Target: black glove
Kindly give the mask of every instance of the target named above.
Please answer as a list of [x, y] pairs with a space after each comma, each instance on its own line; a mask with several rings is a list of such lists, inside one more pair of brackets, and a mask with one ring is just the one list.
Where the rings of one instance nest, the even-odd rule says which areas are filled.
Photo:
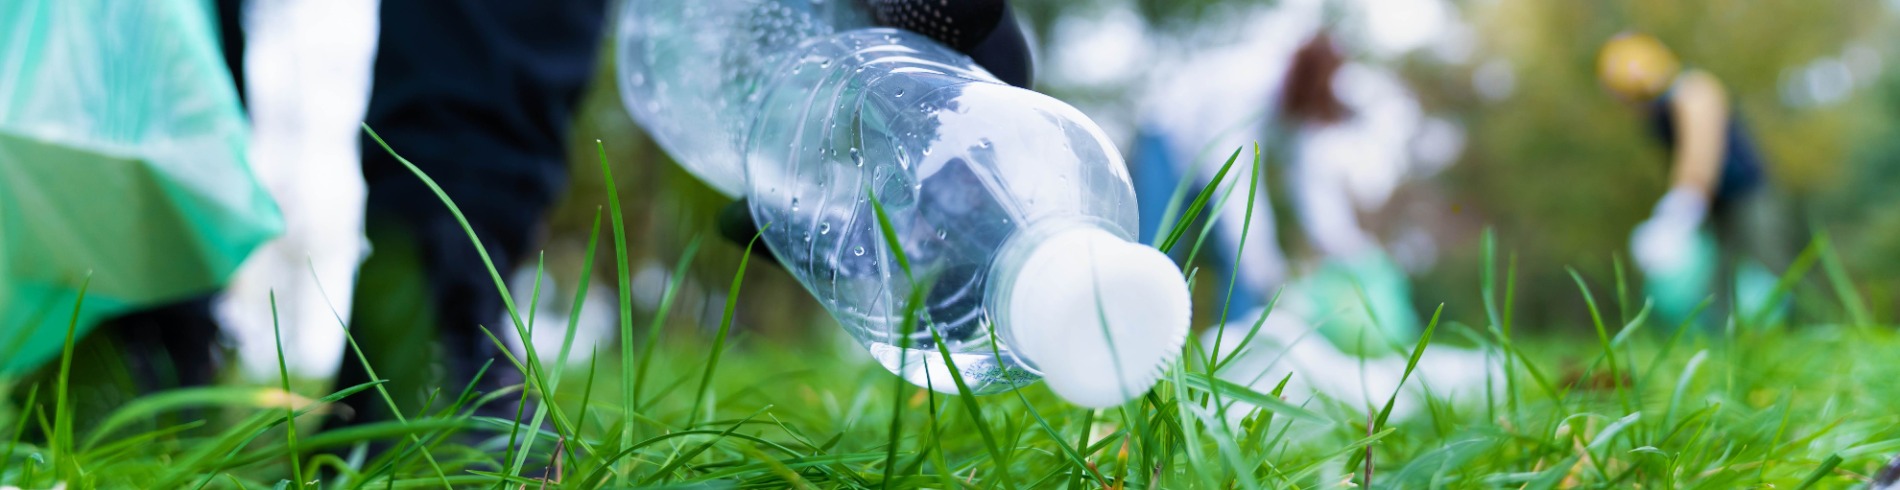
[[[878, 24], [917, 32], [967, 55], [986, 70], [1008, 84], [1028, 89], [1033, 81], [1034, 66], [1027, 40], [1005, 0], [866, 0]], [[717, 229], [723, 237], [736, 244], [745, 245], [759, 232], [746, 199], [742, 198], [721, 209], [717, 216]], [[777, 263], [766, 247], [754, 247], [754, 254], [761, 259]]]
[[1033, 78], [1033, 64], [1027, 41], [1005, 0], [867, 0], [873, 12], [875, 21], [882, 25], [916, 32], [972, 57], [974, 61], [1006, 83], [1028, 89]]

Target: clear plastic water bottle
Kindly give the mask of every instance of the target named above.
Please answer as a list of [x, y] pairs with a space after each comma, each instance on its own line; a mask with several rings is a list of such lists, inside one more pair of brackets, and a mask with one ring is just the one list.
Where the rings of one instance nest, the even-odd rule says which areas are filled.
[[[1134, 193], [1118, 150], [1087, 117], [1058, 100], [1001, 83], [965, 56], [908, 31], [868, 27], [868, 17], [853, 0], [630, 0], [624, 7], [617, 36], [622, 94], [633, 115], [665, 149], [696, 175], [733, 197], [746, 197], [772, 253], [880, 363], [913, 383], [952, 393], [957, 390], [931, 331], [940, 336], [968, 387], [979, 394], [1008, 390], [1042, 379], [1069, 401], [1094, 408], [1118, 404], [1145, 392], [1179, 353], [1189, 326], [1189, 298], [1184, 278], [1166, 255], [1132, 240], [1138, 227]], [[911, 272], [905, 273], [880, 229], [871, 198], [885, 211]], [[905, 303], [917, 286], [927, 291], [916, 322], [905, 322]]]

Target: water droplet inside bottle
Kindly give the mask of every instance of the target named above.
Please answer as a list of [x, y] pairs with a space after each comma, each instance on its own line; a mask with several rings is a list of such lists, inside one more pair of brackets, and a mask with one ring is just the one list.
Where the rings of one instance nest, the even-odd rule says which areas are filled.
[[792, 198], [790, 208], [792, 212], [796, 213], [799, 208], [799, 198]]
[[895, 98], [899, 98], [903, 97], [904, 93], [905, 93], [903, 89], [899, 89], [895, 91], [893, 95]]
[[936, 237], [939, 239], [943, 239], [947, 238], [947, 230], [940, 228], [936, 232]]
[[865, 248], [861, 246], [857, 246], [852, 249], [852, 253], [856, 256], [862, 256], [865, 252]]
[[861, 167], [864, 165], [864, 159], [859, 149], [853, 147], [848, 150], [850, 158], [856, 166]]
[[932, 151], [931, 147], [924, 147], [922, 150], [922, 154], [925, 156], [929, 156], [930, 155]]
[[830, 229], [830, 226], [828, 222], [821, 222], [818, 227], [819, 234], [822, 235], [827, 234]]

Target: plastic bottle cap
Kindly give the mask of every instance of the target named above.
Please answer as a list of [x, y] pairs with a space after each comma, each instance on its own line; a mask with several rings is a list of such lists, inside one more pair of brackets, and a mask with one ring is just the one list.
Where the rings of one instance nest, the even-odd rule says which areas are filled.
[[1038, 368], [1053, 392], [1077, 405], [1093, 408], [1113, 407], [1145, 393], [1180, 353], [1189, 329], [1191, 306], [1185, 278], [1171, 260], [1154, 248], [1132, 243], [1098, 228], [1081, 228], [1060, 232], [1038, 244], [1028, 254], [1008, 296], [1007, 327], [1012, 348]]

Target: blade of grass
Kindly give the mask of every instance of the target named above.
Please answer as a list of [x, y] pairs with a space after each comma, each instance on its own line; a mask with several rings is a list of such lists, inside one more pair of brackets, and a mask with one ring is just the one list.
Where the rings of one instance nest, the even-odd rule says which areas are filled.
[[[1011, 390], [1016, 396], [1026, 410], [1056, 445], [1061, 448], [1064, 455], [1069, 458], [1064, 462], [1074, 465], [1068, 471], [1075, 472], [1080, 472], [1084, 475], [1095, 477], [1096, 482], [1106, 488], [1110, 485], [1099, 473], [1090, 469], [1085, 458], [1076, 450], [1086, 447], [1087, 429], [1087, 419], [1092, 418], [1093, 410], [1085, 410], [1089, 415], [1085, 420], [1083, 434], [1083, 440], [1074, 447], [1067, 446], [1063, 443], [1061, 434], [1047, 421], [1020, 390]], [[997, 340], [992, 330], [989, 336], [992, 355], [1002, 358]]]
[[907, 279], [915, 279], [909, 262], [908, 255], [903, 249], [892, 224], [880, 201], [873, 190], [867, 186], [866, 192], [883, 239], [892, 253], [894, 259]]
[[[341, 316], [318, 277], [312, 261], [307, 258], [306, 265], [321, 298], [344, 334], [345, 343], [363, 367], [368, 378], [376, 381], [371, 384], [392, 415], [400, 421], [407, 422], [407, 418], [398, 407], [383, 381], [387, 381], [378, 375], [356, 341], [347, 321]], [[434, 471], [435, 475], [445, 488], [452, 488], [445, 473], [431, 452], [425, 447], [420, 450], [424, 458]], [[411, 442], [420, 446], [420, 439], [412, 437]]]
[[924, 287], [915, 282], [906, 254], [902, 249], [892, 225], [873, 189], [867, 185], [866, 190], [883, 240], [902, 270], [907, 283], [911, 285], [909, 296], [905, 302], [900, 322], [892, 326], [889, 335], [899, 341], [897, 376], [893, 376], [892, 403], [883, 477], [879, 488], [890, 489], [892, 483], [898, 476], [898, 456], [901, 439], [906, 386], [904, 375], [908, 370], [909, 352], [912, 340], [907, 329], [918, 322], [918, 307], [924, 300]]
[[1173, 228], [1156, 247], [1164, 253], [1171, 252], [1173, 248], [1187, 231], [1222, 182], [1243, 148], [1237, 148], [1223, 166], [1190, 205], [1179, 220], [1177, 220]]
[[[613, 231], [619, 313], [619, 328], [621, 352], [622, 388], [623, 397], [621, 411], [623, 424], [620, 441], [622, 446], [633, 445], [635, 426], [632, 422], [638, 409], [639, 392], [642, 384], [635, 364], [632, 323], [632, 281], [627, 254], [628, 244], [625, 231], [625, 224], [616, 185], [604, 151], [604, 143], [596, 140], [597, 148], [600, 155], [599, 164], [607, 194], [609, 214]], [[623, 467], [617, 472], [620, 484], [624, 486], [631, 468]]]
[[1636, 411], [1636, 407], [1629, 393], [1621, 376], [1622, 367], [1615, 354], [1615, 348], [1607, 331], [1599, 309], [1590, 290], [1587, 286], [1579, 273], [1573, 268], [1567, 268], [1569, 274], [1581, 292], [1589, 312], [1604, 355], [1607, 360], [1611, 382], [1621, 402], [1621, 406], [1626, 412]]
[[1217, 389], [1227, 396], [1235, 400], [1253, 405], [1266, 412], [1287, 416], [1291, 418], [1324, 425], [1332, 425], [1334, 421], [1319, 414], [1282, 400], [1278, 397], [1260, 393], [1248, 387], [1201, 373], [1190, 373], [1182, 378], [1182, 383], [1185, 388], [1209, 393]]
[[1415, 370], [1429, 344], [1438, 325], [1445, 305], [1441, 303], [1436, 309], [1407, 361], [1406, 366], [1393, 393], [1379, 412], [1375, 420], [1375, 429], [1383, 429], [1388, 421], [1397, 399], [1406, 382]]
[[[154, 479], [157, 483], [152, 488], [177, 488], [185, 482], [203, 476], [200, 486], [216, 473], [227, 467], [236, 457], [238, 451], [282, 421], [281, 417], [269, 412], [263, 412], [254, 415], [233, 428], [222, 433], [211, 443], [198, 445], [197, 449], [168, 465], [173, 470], [163, 477]], [[321, 398], [317, 402], [297, 411], [295, 415], [299, 416], [358, 392], [381, 385], [380, 381], [353, 386]], [[219, 460], [209, 465], [204, 463], [222, 453]], [[310, 445], [306, 444], [302, 448], [309, 449]]]
[[1233, 353], [1224, 358], [1217, 361], [1211, 371], [1217, 373], [1239, 357], [1257, 336], [1267, 319], [1277, 307], [1285, 286], [1276, 290], [1266, 306], [1262, 310], [1257, 319], [1236, 346]]
[[568, 365], [579, 321], [591, 283], [591, 276], [598, 243], [602, 210], [597, 207], [584, 254], [579, 276], [576, 286], [577, 290], [568, 317], [568, 324], [549, 379], [549, 390], [556, 390]]
[[669, 462], [651, 474], [643, 481], [641, 485], [651, 485], [660, 481], [673, 471], [726, 437], [730, 436], [747, 422], [760, 414], [771, 409], [769, 405], [758, 410], [737, 422], [732, 424], [714, 438], [699, 445], [681, 455], [676, 454]]
[[[392, 455], [386, 454], [378, 458], [375, 464], [368, 467], [375, 468], [366, 475], [361, 475], [364, 480], [373, 478], [385, 472], [393, 474], [398, 468], [406, 465], [419, 453], [434, 447], [444, 439], [452, 434], [443, 433], [413, 440], [399, 447], [400, 451]], [[472, 403], [480, 403], [473, 395], [479, 380], [483, 378], [494, 363], [494, 359], [489, 359], [481, 366], [465, 385], [462, 391], [451, 405], [440, 413], [445, 416], [461, 420], [467, 420], [474, 415], [472, 410], [467, 414], [459, 415], [462, 406]]]
[[1787, 431], [1790, 418], [1793, 413], [1794, 392], [1790, 390], [1785, 393], [1781, 409], [1782, 417], [1773, 437], [1765, 450], [1758, 466], [1757, 485], [1765, 484], [1766, 473], [1775, 455], [1775, 450], [1781, 443]]
[[[561, 346], [557, 354], [556, 361], [548, 378], [547, 391], [543, 393], [544, 403], [537, 405], [529, 426], [541, 427], [545, 422], [550, 410], [545, 401], [557, 393], [562, 377], [569, 362], [571, 351], [591, 281], [591, 276], [599, 235], [602, 210], [597, 206], [577, 284], [577, 289], [569, 315]], [[516, 472], [523, 466], [533, 444], [531, 439], [518, 453], [512, 467]], [[580, 446], [581, 451], [590, 453], [594, 451], [586, 438], [577, 437], [570, 440]], [[538, 263], [535, 297], [539, 295], [540, 267]], [[584, 423], [584, 418], [577, 423], [572, 434], [581, 435], [579, 424]], [[573, 446], [567, 446], [570, 452], [574, 451]], [[531, 318], [538, 315], [530, 314]]]
[[767, 223], [760, 227], [760, 231], [749, 241], [741, 257], [727, 296], [719, 328], [715, 336], [709, 358], [705, 366], [698, 389], [695, 394], [692, 411], [689, 413], [687, 427], [692, 427], [696, 425], [713, 377], [725, 348], [732, 324], [741, 288], [753, 246], [757, 243], [772, 223]]
[[[672, 432], [648, 438], [622, 449], [602, 460], [607, 462], [618, 461], [646, 447], [680, 438], [697, 435], [713, 435], [723, 438], [741, 439], [798, 457], [804, 456], [795, 451], [768, 440], [741, 432], [730, 432], [726, 430], [690, 429]], [[582, 478], [575, 481], [578, 488], [600, 488], [612, 466], [603, 464]], [[734, 424], [735, 428], [744, 424]]]
[[[1207, 360], [1208, 374], [1213, 375], [1219, 366], [1219, 357], [1223, 343], [1228, 314], [1239, 279], [1240, 265], [1250, 233], [1257, 191], [1260, 186], [1259, 177], [1263, 172], [1259, 145], [1257, 141], [1253, 146], [1253, 158], [1242, 228], [1228, 276], [1228, 285], [1218, 322], [1216, 324], [1216, 336], [1212, 349], [1212, 356]], [[1258, 329], [1258, 323], [1254, 331], [1250, 331], [1248, 338]], [[1219, 413], [1224, 415], [1224, 410]]]
[[1078, 456], [1084, 458], [1079, 467], [1072, 468], [1072, 473], [1068, 480], [1068, 488], [1073, 489], [1080, 488], [1081, 482], [1088, 474], [1092, 474], [1100, 485], [1106, 488], [1110, 485], [1105, 478], [1099, 472], [1088, 466], [1084, 456], [1079, 455], [1089, 447], [1089, 437], [1097, 410], [1091, 409], [1083, 409], [1083, 416], [1081, 420], [1079, 435], [1073, 450]]
[[[519, 430], [532, 390], [523, 389], [517, 400], [517, 406], [514, 418], [515, 423], [509, 431], [508, 455], [502, 460], [508, 462], [507, 475], [520, 475], [527, 457], [531, 452], [534, 442], [532, 438], [518, 444]], [[526, 333], [521, 339], [524, 351], [534, 349], [533, 339], [541, 289], [545, 268], [545, 252], [537, 253], [537, 260], [530, 297], [530, 308], [527, 321]], [[539, 427], [548, 404], [544, 403], [536, 408], [533, 427]], [[524, 367], [529, 371], [538, 373], [544, 366], [538, 364], [531, 364]], [[552, 391], [543, 392], [543, 398], [550, 398]], [[509, 349], [503, 345], [502, 350]], [[543, 389], [550, 388], [544, 384]]]
[[[108, 466], [114, 461], [119, 460], [133, 449], [144, 449], [148, 445], [161, 438], [175, 436], [180, 433], [208, 425], [205, 420], [194, 420], [122, 438], [95, 448], [82, 452], [90, 463]], [[20, 419], [25, 420], [26, 416]]]
[[1820, 259], [1823, 270], [1836, 295], [1840, 300], [1850, 322], [1859, 327], [1863, 327], [1875, 325], [1875, 320], [1869, 310], [1863, 297], [1855, 286], [1832, 243], [1831, 236], [1824, 232], [1816, 232], [1816, 240], [1821, 251]]
[[1209, 215], [1207, 219], [1200, 220], [1200, 231], [1196, 234], [1183, 263], [1188, 264], [1196, 264], [1199, 252], [1204, 251], [1207, 240], [1213, 233], [1220, 218], [1219, 213], [1224, 210], [1239, 189], [1240, 185], [1227, 185], [1224, 190], [1219, 190], [1219, 197], [1212, 200], [1201, 210]]
[[[996, 442], [983, 415], [980, 404], [976, 401], [935, 325], [930, 323], [928, 327], [942, 360], [950, 372], [952, 380], [958, 389], [959, 397], [963, 400], [972, 420], [984, 442], [1005, 482], [1014, 487], [1014, 481], [1008, 468], [1008, 459]], [[897, 236], [880, 202], [871, 189], [867, 188], [867, 193], [886, 245], [908, 279], [914, 280], [907, 258], [907, 254]], [[921, 289], [913, 287], [913, 299]], [[908, 335], [901, 336], [908, 340]]]
[[[295, 408], [293, 403], [284, 403], [284, 414], [289, 460], [294, 480], [294, 487], [300, 489], [305, 488], [306, 481], [297, 444], [297, 429], [295, 423]], [[271, 307], [274, 341], [280, 378], [280, 387], [285, 397], [289, 398], [293, 395], [284, 354], [277, 306], [273, 290], [268, 295]]]
[[[1210, 473], [1202, 469], [1202, 464], [1209, 459], [1204, 453], [1206, 447], [1188, 440], [1201, 432], [1201, 428], [1195, 424], [1189, 409], [1184, 406], [1194, 403], [1184, 379], [1193, 372], [1186, 366], [1187, 359], [1183, 356], [1176, 359], [1168, 372], [1172, 381], [1167, 392], [1172, 395], [1171, 405], [1157, 410], [1160, 414], [1168, 415], [1181, 430], [1168, 442], [1172, 445], [1178, 445], [1184, 454], [1188, 475], [1197, 477], [1190, 485], [1205, 488], [1217, 487]], [[1150, 480], [1146, 486], [1160, 488], [1165, 486], [1156, 472], [1149, 472]], [[1169, 451], [1162, 455], [1163, 461], [1156, 469], [1172, 466], [1175, 451]], [[1188, 342], [1194, 344], [1197, 340], [1190, 336]], [[1097, 301], [1099, 309], [1100, 299], [1098, 295]], [[1154, 392], [1164, 390], [1150, 390]]]
[[1615, 284], [1616, 299], [1620, 323], [1627, 324], [1631, 323], [1631, 317], [1628, 310], [1629, 298], [1623, 262], [1618, 254], [1611, 254]]
[[[420, 179], [448, 209], [455, 218], [474, 247], [487, 270], [511, 322], [517, 334], [524, 338], [529, 338], [527, 326], [508, 289], [504, 280], [487, 251], [486, 246], [475, 233], [473, 227], [459, 207], [435, 181], [414, 164], [398, 154], [372, 129], [365, 124], [364, 129], [383, 149]], [[545, 392], [546, 383], [536, 370], [527, 370], [522, 373], [532, 388]], [[530, 364], [539, 366], [540, 362], [535, 349], [530, 345], [525, 350]]]
[[[517, 335], [524, 339], [531, 339], [531, 334], [504, 280], [487, 251], [486, 246], [475, 233], [474, 229], [460, 208], [436, 182], [418, 167], [400, 155], [372, 129], [363, 124], [364, 131], [399, 163], [412, 172], [448, 209], [472, 244], [487, 271], [511, 323]], [[551, 393], [547, 381], [538, 368], [532, 367], [543, 365], [538, 353], [530, 341], [524, 344], [527, 362], [517, 364], [525, 367], [522, 373], [527, 382], [527, 388], [542, 393]], [[549, 405], [557, 430], [566, 427], [572, 427], [558, 405]], [[577, 434], [564, 434], [571, 439], [578, 439]], [[616, 224], [620, 223], [616, 212]], [[502, 350], [510, 350], [504, 344]]]
[[952, 379], [958, 389], [958, 396], [963, 402], [974, 427], [984, 443], [1002, 478], [1007, 487], [1015, 487], [1016, 485], [1009, 469], [1008, 461], [991, 431], [981, 405], [967, 385], [948, 348], [935, 325], [929, 326], [933, 340], [946, 367], [950, 371]]
[[27, 423], [32, 417], [25, 416], [27, 412], [34, 410], [37, 406], [37, 397], [39, 385], [35, 384], [28, 389], [25, 403], [21, 406], [21, 411], [10, 436], [7, 448], [5, 453], [0, 453], [0, 475], [10, 474], [12, 458], [19, 446], [20, 441], [24, 435]]
[[82, 281], [76, 296], [73, 311], [66, 333], [56, 380], [55, 419], [50, 444], [54, 468], [62, 480], [74, 482], [80, 481], [82, 472], [74, 454], [73, 420], [76, 415], [70, 396], [69, 385], [76, 338], [76, 332], [83, 306], [93, 274], [89, 270]]
[[95, 424], [92, 431], [79, 446], [86, 451], [94, 450], [119, 430], [132, 423], [161, 413], [197, 407], [248, 408], [268, 409], [296, 398], [276, 387], [201, 387], [169, 390], [137, 398], [126, 403]]
[[1828, 457], [1797, 486], [1795, 490], [1805, 490], [1813, 487], [1828, 474], [1841, 464], [1845, 460], [1838, 454], [1833, 454]]
[[1822, 247], [1826, 244], [1825, 235], [1815, 239], [1793, 260], [1778, 280], [1768, 297], [1755, 311], [1741, 312], [1749, 323], [1745, 326], [1758, 326], [1765, 318], [1792, 290], [1794, 285], [1807, 275], [1808, 271], [1820, 260]]
[[647, 377], [652, 361], [656, 357], [654, 353], [660, 340], [660, 333], [670, 316], [670, 312], [678, 292], [688, 276], [688, 269], [695, 259], [701, 243], [701, 236], [695, 235], [688, 243], [682, 253], [670, 277], [654, 316], [648, 327], [637, 366], [634, 372], [633, 394], [637, 399], [645, 388]]
[[[900, 373], [906, 373], [912, 337], [903, 330], [918, 323], [919, 306], [925, 301], [925, 287], [914, 284], [905, 305], [901, 324], [894, 326], [892, 334], [899, 340], [899, 357], [898, 376], [893, 377], [892, 405], [888, 439], [886, 449], [885, 476], [879, 487], [889, 490], [892, 480], [898, 476], [894, 472], [897, 468], [899, 448], [901, 440], [906, 386], [908, 383]], [[883, 214], [878, 211], [877, 216], [885, 226], [885, 239], [894, 241], [894, 237]], [[905, 267], [906, 276], [910, 274], [907, 266]], [[881, 207], [874, 204], [874, 210]]]
[[[1379, 429], [1391, 430], [1385, 427], [1398, 398], [1403, 391], [1406, 383], [1416, 368], [1431, 340], [1439, 323], [1444, 307], [1442, 302], [1436, 309], [1408, 359], [1405, 367], [1393, 392], [1374, 418], [1368, 428], [1368, 432], [1383, 432]], [[1355, 453], [1347, 467], [1357, 466], [1367, 456], [1362, 453]], [[1362, 482], [1362, 485], [1370, 485], [1372, 482]]]

